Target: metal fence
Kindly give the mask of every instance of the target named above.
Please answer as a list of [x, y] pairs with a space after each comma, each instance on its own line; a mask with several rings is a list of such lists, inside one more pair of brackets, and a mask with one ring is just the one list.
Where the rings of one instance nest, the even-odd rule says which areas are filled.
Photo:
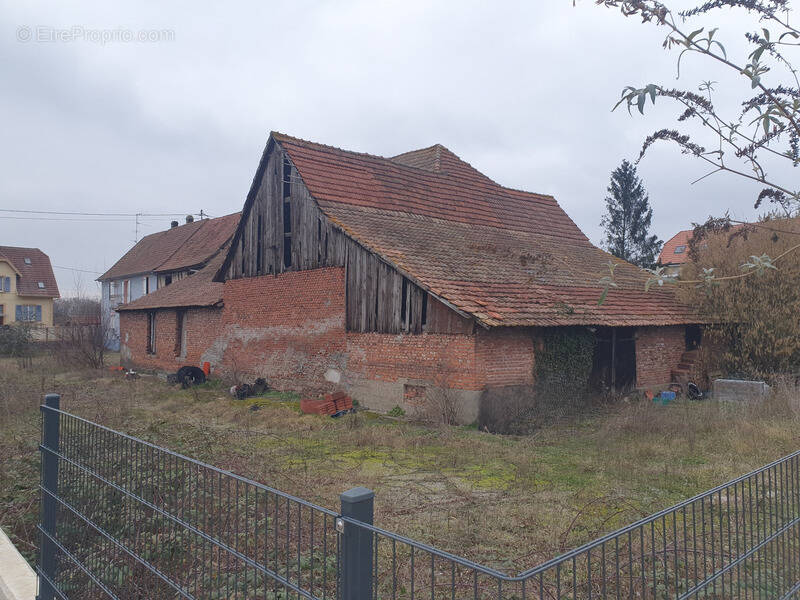
[[344, 600], [429, 599], [740, 598], [800, 598], [800, 451], [519, 574], [509, 575], [373, 526], [373, 492], [362, 487], [343, 493], [340, 511], [332, 511], [59, 410], [57, 395], [49, 395], [43, 407], [41, 540], [39, 565], [40, 599], [67, 598], [163, 599], [167, 598], [340, 599]]

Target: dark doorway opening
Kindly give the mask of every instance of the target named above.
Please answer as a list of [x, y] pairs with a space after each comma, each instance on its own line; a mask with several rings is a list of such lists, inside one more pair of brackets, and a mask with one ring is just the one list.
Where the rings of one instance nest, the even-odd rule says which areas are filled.
[[685, 332], [685, 347], [687, 351], [695, 350], [700, 347], [702, 339], [702, 327], [699, 325], [687, 325]]
[[590, 385], [592, 390], [601, 390], [605, 392], [624, 393], [634, 389], [636, 384], [636, 358], [635, 337], [636, 327], [598, 327], [595, 332], [595, 343], [592, 372], [590, 378]]

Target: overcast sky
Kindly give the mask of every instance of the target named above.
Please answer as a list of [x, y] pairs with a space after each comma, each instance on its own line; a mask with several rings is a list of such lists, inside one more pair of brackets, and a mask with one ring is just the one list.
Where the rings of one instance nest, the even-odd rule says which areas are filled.
[[[348, 149], [387, 156], [440, 142], [502, 185], [551, 194], [596, 244], [601, 240], [600, 224], [610, 172], [625, 158], [635, 158], [646, 134], [673, 122], [676, 109], [664, 103], [643, 117], [610, 111], [624, 85], [655, 82], [695, 89], [702, 79], [720, 80], [718, 100], [735, 100], [744, 88], [729, 88], [725, 74], [696, 60], [687, 62], [680, 81], [675, 82], [675, 55], [660, 48], [664, 33], [587, 0], [544, 0], [512, 2], [357, 1], [216, 3], [212, 6], [194, 2], [68, 3], [0, 2], [0, 209], [138, 213], [208, 213], [215, 217], [241, 209], [270, 129]], [[707, 168], [667, 146], [645, 157], [639, 168], [654, 209], [654, 232], [664, 239], [713, 213], [752, 219], [755, 187], [721, 174], [691, 185]], [[51, 221], [12, 218], [32, 215], [0, 212], [0, 244], [40, 247], [57, 266], [102, 272], [132, 245], [136, 234], [134, 217]], [[92, 274], [56, 268], [62, 295], [95, 291]], [[713, 18], [730, 53], [739, 47], [745, 18], [727, 13]], [[141, 219], [139, 236], [168, 227], [171, 216]], [[143, 30], [152, 42], [119, 41], [120, 29], [137, 36]]]

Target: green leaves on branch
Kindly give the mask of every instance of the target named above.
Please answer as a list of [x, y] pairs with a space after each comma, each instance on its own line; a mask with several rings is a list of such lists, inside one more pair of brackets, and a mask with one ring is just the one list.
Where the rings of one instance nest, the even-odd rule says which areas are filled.
[[[734, 277], [724, 277], [721, 279], [736, 279], [754, 274], [760, 276], [770, 270], [777, 270], [773, 260], [769, 255], [763, 254], [759, 256], [752, 255], [746, 263], [740, 265], [740, 269], [744, 271], [743, 275]], [[641, 269], [649, 275], [643, 287], [647, 293], [655, 283], [661, 288], [666, 284], [672, 284], [681, 283], [681, 280], [677, 280], [666, 274], [665, 267], [659, 266], [652, 269]], [[685, 282], [683, 283], [696, 283], [695, 288], [705, 288], [709, 294], [712, 288], [720, 285], [714, 267], [701, 269], [703, 274], [699, 274], [697, 280]], [[614, 278], [614, 272], [619, 263], [608, 261], [609, 274], [597, 281], [602, 287], [602, 292], [598, 300], [598, 305], [604, 304], [610, 289], [619, 287]]]
[[705, 38], [695, 39], [704, 31], [703, 27], [690, 33], [682, 39], [673, 37], [670, 38], [672, 42], [680, 46], [684, 46], [684, 50], [682, 50], [678, 58], [677, 65], [677, 75], [676, 79], [680, 79], [680, 67], [683, 56], [688, 52], [702, 52], [713, 55], [712, 48], [718, 48], [721, 52], [723, 58], [727, 60], [727, 54], [724, 46], [718, 41], [713, 39], [719, 28], [710, 29]]
[[655, 99], [659, 91], [659, 87], [654, 84], [649, 84], [642, 88], [637, 88], [630, 86], [626, 86], [623, 90], [621, 98], [613, 107], [612, 112], [623, 103], [626, 103], [629, 114], [631, 114], [631, 107], [635, 105], [640, 113], [644, 115], [644, 107], [648, 96], [650, 97], [652, 104], [655, 104]]
[[771, 257], [766, 254], [762, 254], [761, 256], [750, 255], [749, 261], [739, 266], [741, 269], [748, 272], [754, 272], [761, 277], [768, 269], [777, 270], [777, 268], [773, 263]]
[[654, 269], [646, 269], [645, 271], [651, 275], [645, 282], [645, 291], [649, 291], [651, 287], [654, 283], [657, 283], [659, 287], [663, 286], [665, 282], [670, 282], [673, 280], [666, 275], [664, 267], [657, 267]]
[[608, 266], [610, 274], [601, 278], [598, 283], [604, 288], [598, 301], [598, 305], [602, 305], [605, 301], [611, 287], [619, 287], [614, 280], [614, 271], [618, 264], [608, 260]]

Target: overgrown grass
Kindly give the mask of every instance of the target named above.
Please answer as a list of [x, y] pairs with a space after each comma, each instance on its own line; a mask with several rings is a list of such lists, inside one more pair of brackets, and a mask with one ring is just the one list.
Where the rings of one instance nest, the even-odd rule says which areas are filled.
[[110, 371], [90, 372], [53, 371], [42, 358], [31, 369], [19, 370], [14, 362], [0, 361], [0, 524], [30, 559], [35, 555], [37, 510], [39, 405], [44, 392], [59, 392], [64, 409], [334, 509], [340, 492], [360, 484], [376, 490], [376, 524], [507, 571], [522, 569], [795, 450], [800, 422], [800, 399], [788, 390], [759, 405], [741, 406], [702, 402], [659, 406], [643, 401], [618, 403], [540, 430], [528, 437], [495, 436], [469, 427], [431, 427], [363, 412], [335, 419], [301, 414], [295, 394], [275, 393], [240, 401], [230, 398], [224, 386], [213, 383], [188, 390], [175, 389], [152, 377], [129, 381]]

